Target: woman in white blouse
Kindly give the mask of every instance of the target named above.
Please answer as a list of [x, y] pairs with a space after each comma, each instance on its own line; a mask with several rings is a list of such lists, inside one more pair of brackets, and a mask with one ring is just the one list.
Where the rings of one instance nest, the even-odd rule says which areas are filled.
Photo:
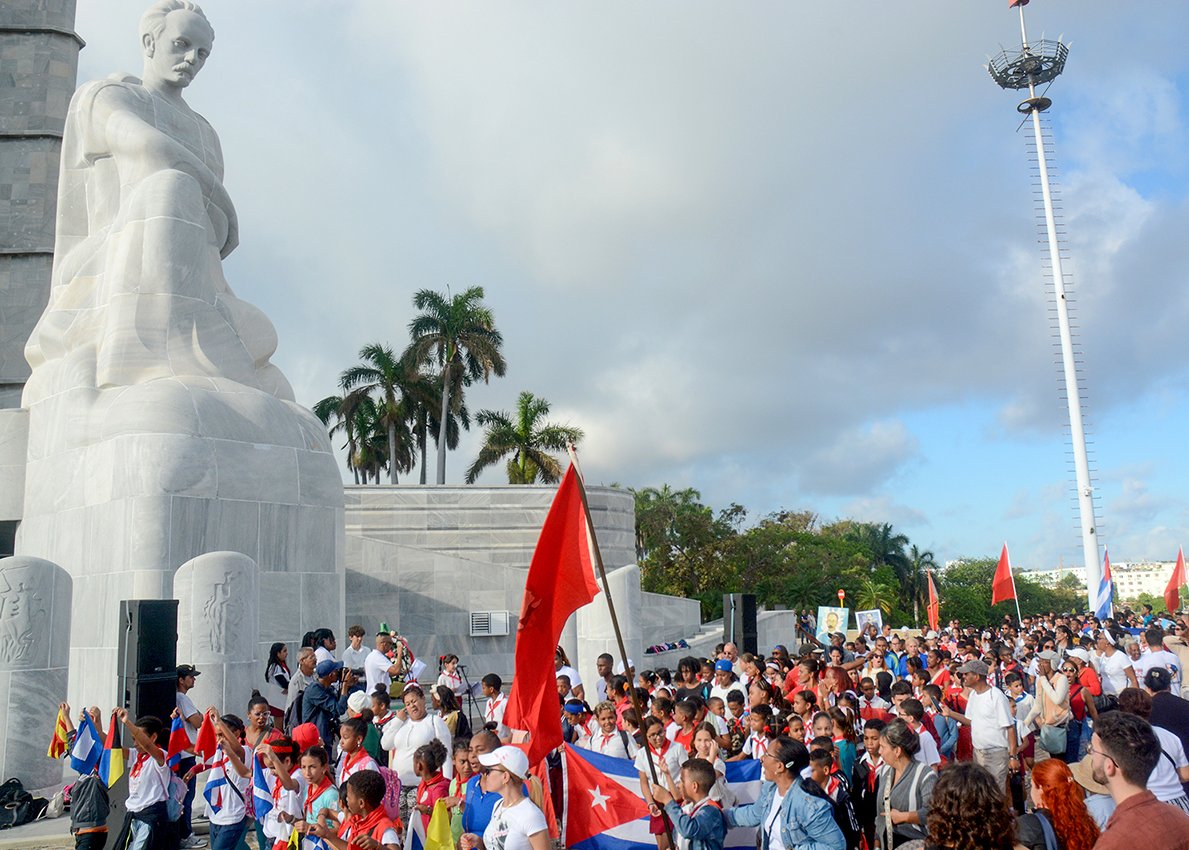
[[[402, 787], [400, 802], [400, 815], [403, 823], [408, 823], [409, 808], [415, 801], [419, 778], [414, 769], [413, 758], [415, 751], [421, 746], [435, 739], [441, 741], [448, 753], [452, 749], [452, 735], [440, 716], [427, 714], [425, 695], [416, 684], [407, 684], [403, 692], [404, 707], [386, 724], [381, 740], [381, 747], [389, 753], [389, 766], [399, 777]], [[448, 760], [444, 766], [444, 773], [447, 778], [453, 778], [453, 764]]]

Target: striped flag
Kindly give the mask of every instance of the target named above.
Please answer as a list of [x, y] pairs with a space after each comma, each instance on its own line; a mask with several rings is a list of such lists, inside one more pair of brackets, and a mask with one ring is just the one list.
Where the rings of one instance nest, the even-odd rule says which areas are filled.
[[98, 772], [100, 777], [109, 788], [124, 774], [124, 761], [118, 726], [117, 718], [113, 712], [100, 759]]
[[1095, 615], [1101, 620], [1113, 616], [1113, 607], [1112, 603], [1113, 589], [1109, 557], [1109, 551], [1104, 551], [1104, 567], [1096, 596]]
[[213, 761], [207, 766], [210, 772], [206, 780], [203, 795], [206, 800], [211, 811], [217, 813], [221, 810], [223, 803], [223, 794], [227, 792], [228, 780], [226, 769], [229, 762], [221, 747], [216, 748]]
[[259, 758], [253, 758], [253, 771], [252, 792], [254, 799], [256, 820], [261, 823], [274, 806], [272, 794], [263, 766]]
[[99, 739], [99, 734], [89, 714], [84, 712], [75, 738], [75, 742], [70, 754], [71, 767], [81, 775], [87, 775], [97, 770], [102, 752], [102, 745]]
[[[656, 850], [656, 839], [649, 832], [649, 820], [647, 816], [595, 832], [597, 821], [609, 807], [599, 802], [609, 795], [598, 785], [584, 788], [574, 773], [591, 774], [587, 770], [571, 771], [568, 767], [568, 759], [577, 758], [618, 787], [614, 790], [625, 789], [643, 802], [638, 772], [632, 760], [610, 757], [586, 749], [567, 746], [563, 766], [563, 787], [566, 797], [582, 788], [586, 799], [566, 801], [567, 820], [578, 815], [596, 823], [580, 831], [578, 826], [572, 823], [566, 825], [567, 834], [577, 836], [583, 833], [591, 836], [567, 845], [572, 850]], [[753, 802], [758, 798], [761, 783], [761, 761], [754, 759], [726, 763], [725, 781], [740, 805]], [[735, 828], [728, 831], [723, 850], [756, 850], [756, 834], [754, 829]]]
[[176, 770], [182, 758], [182, 753], [191, 746], [188, 735], [184, 728], [184, 722], [180, 716], [172, 719], [171, 727], [166, 754], [166, 762], [171, 770]]
[[64, 757], [69, 750], [69, 734], [67, 730], [67, 720], [64, 709], [60, 705], [47, 752], [47, 758], [58, 760]]

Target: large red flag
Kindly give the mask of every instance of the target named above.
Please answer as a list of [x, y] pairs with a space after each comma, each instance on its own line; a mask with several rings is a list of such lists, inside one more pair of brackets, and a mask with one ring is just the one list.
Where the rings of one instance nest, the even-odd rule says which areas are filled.
[[934, 631], [939, 631], [939, 600], [935, 586], [932, 577], [931, 571], [927, 571], [928, 594], [927, 615], [929, 628]]
[[214, 726], [209, 714], [203, 714], [203, 721], [198, 733], [194, 751], [206, 761], [213, 759], [218, 745]]
[[1006, 542], [1003, 547], [993, 580], [992, 605], [1011, 599], [1016, 599], [1016, 594]]
[[563, 742], [554, 666], [555, 651], [564, 625], [573, 612], [594, 599], [599, 590], [594, 578], [592, 553], [583, 504], [580, 480], [572, 464], [564, 477], [548, 513], [529, 568], [516, 639], [513, 683], [504, 721], [510, 728], [528, 731], [531, 735], [527, 749], [529, 764], [534, 764]]
[[1186, 573], [1183, 550], [1179, 548], [1175, 567], [1164, 593], [1164, 599], [1169, 613], [1175, 613], [1180, 606], [1180, 590], [1186, 583]]

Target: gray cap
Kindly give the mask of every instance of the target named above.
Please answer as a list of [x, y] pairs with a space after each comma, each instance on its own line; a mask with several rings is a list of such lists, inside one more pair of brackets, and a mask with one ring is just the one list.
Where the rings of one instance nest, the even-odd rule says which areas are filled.
[[1045, 650], [1037, 654], [1037, 658], [1043, 660], [1047, 661], [1051, 664], [1059, 659], [1058, 653], [1052, 650]]
[[972, 659], [962, 664], [958, 669], [958, 673], [962, 674], [967, 673], [973, 673], [985, 678], [989, 674], [989, 669], [988, 665], [979, 659]]

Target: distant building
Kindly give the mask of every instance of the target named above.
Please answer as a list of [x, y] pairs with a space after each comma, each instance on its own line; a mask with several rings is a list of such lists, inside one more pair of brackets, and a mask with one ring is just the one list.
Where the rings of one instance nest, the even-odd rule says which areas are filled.
[[[1116, 590], [1116, 599], [1127, 601], [1137, 599], [1140, 594], [1149, 594], [1158, 597], [1162, 596], [1176, 563], [1169, 561], [1165, 562], [1111, 562], [1111, 571]], [[1084, 567], [1028, 572], [1028, 577], [1045, 587], [1055, 587], [1064, 577], [1073, 575], [1083, 587], [1086, 579]]]

